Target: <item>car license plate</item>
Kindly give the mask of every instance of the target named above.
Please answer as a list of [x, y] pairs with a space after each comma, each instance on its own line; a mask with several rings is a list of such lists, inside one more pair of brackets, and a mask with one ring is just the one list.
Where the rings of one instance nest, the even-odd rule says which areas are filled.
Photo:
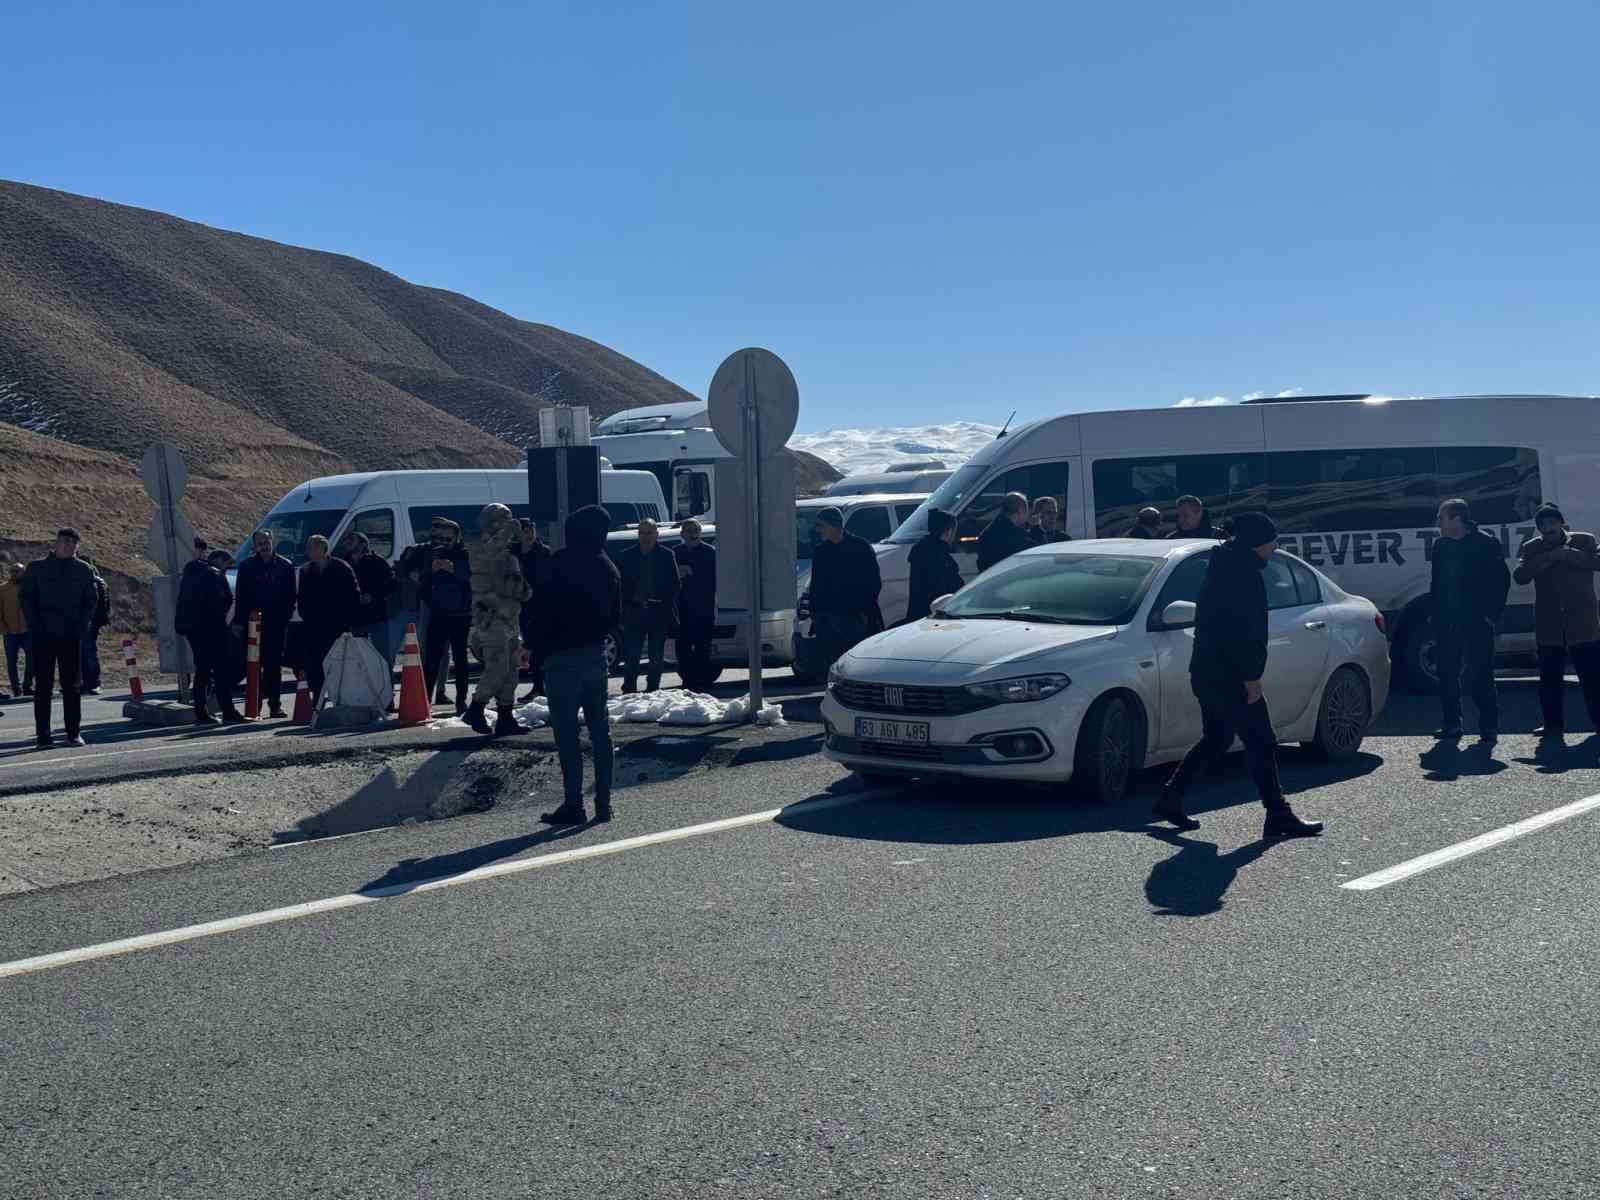
[[858, 740], [917, 745], [927, 745], [929, 740], [929, 726], [927, 722], [913, 722], [864, 718], [857, 718], [855, 727]]

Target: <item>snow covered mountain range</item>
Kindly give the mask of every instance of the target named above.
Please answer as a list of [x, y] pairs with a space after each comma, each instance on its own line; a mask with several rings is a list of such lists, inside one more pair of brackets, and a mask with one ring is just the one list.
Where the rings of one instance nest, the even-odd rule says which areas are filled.
[[949, 468], [957, 467], [996, 436], [1000, 426], [971, 422], [952, 422], [946, 424], [895, 428], [849, 428], [794, 435], [788, 444], [791, 449], [812, 453], [846, 475], [883, 470], [895, 463], [913, 460], [939, 459]]

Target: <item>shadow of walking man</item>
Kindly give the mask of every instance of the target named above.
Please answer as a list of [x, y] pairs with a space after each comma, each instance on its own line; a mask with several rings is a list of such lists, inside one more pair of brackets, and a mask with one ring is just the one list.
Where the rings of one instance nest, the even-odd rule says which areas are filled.
[[1145, 893], [1157, 916], [1199, 917], [1219, 912], [1223, 908], [1225, 896], [1241, 868], [1259, 859], [1272, 843], [1261, 839], [1223, 855], [1214, 843], [1192, 839], [1170, 831], [1151, 831], [1150, 836], [1178, 847], [1180, 852], [1153, 866], [1145, 886]]

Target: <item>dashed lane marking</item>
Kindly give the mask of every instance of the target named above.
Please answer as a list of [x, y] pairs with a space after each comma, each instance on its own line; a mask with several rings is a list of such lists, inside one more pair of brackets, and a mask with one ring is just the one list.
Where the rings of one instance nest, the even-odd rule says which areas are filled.
[[1600, 807], [1600, 793], [1494, 830], [1478, 836], [1341, 884], [1341, 888], [1360, 891], [1374, 890], [1412, 877], [1421, 873], [1494, 847], [1596, 809]]
[[404, 895], [429, 892], [636, 849], [774, 821], [782, 815], [814, 812], [894, 794], [902, 789], [892, 787], [797, 802], [787, 806], [526, 858], [499, 862], [452, 875], [374, 888], [248, 914], [13, 961], [0, 964], [0, 979], [72, 965], [361, 906]]

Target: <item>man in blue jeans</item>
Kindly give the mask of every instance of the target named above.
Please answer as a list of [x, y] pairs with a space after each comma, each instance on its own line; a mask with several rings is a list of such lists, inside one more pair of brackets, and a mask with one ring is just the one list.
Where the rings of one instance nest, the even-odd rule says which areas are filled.
[[551, 558], [542, 584], [544, 601], [537, 612], [540, 644], [545, 648], [545, 684], [563, 777], [564, 803], [541, 818], [552, 825], [574, 825], [586, 822], [583, 800], [583, 770], [578, 721], [580, 708], [589, 731], [595, 762], [595, 822], [610, 821], [613, 754], [607, 705], [609, 679], [604, 650], [605, 638], [621, 621], [621, 584], [619, 572], [604, 552], [610, 517], [602, 507], [592, 504], [573, 513], [565, 523], [566, 547]]

